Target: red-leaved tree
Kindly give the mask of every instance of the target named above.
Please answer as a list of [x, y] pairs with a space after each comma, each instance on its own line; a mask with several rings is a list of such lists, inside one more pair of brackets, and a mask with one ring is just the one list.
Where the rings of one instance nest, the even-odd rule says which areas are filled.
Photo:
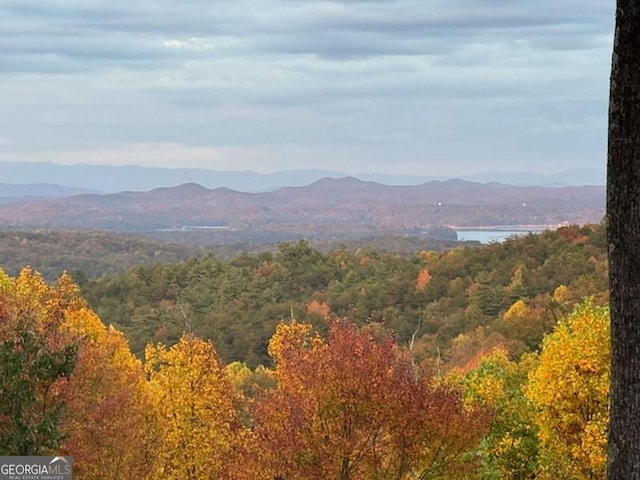
[[351, 324], [339, 321], [332, 324], [326, 341], [313, 334], [309, 325], [296, 323], [280, 324], [269, 345], [269, 352], [276, 364], [277, 389], [264, 395], [256, 407], [255, 430], [260, 448], [261, 470], [265, 478], [298, 479], [379, 479], [438, 478], [443, 475], [452, 475], [458, 469], [470, 467], [463, 456], [479, 439], [486, 430], [489, 419], [488, 411], [465, 406], [458, 391], [436, 386], [429, 376], [419, 374], [411, 364], [410, 360], [387, 333], [368, 327], [360, 329]]

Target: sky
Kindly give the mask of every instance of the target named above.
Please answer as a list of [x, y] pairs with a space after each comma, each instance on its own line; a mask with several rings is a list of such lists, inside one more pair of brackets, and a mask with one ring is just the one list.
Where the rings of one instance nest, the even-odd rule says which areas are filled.
[[119, 0], [0, 0], [0, 161], [52, 161], [57, 163], [122, 164], [268, 172], [290, 169], [323, 169], [354, 173], [385, 173], [427, 175], [450, 175], [502, 171], [550, 173], [576, 168], [605, 168], [607, 107], [615, 2], [611, 0]]

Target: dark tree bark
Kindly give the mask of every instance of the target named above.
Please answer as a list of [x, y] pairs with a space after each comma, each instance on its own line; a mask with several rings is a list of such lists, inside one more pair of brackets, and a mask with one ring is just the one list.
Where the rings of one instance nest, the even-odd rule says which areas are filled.
[[611, 389], [611, 412], [609, 432], [609, 450], [608, 473], [609, 480], [640, 480], [640, 0], [618, 0], [610, 86], [607, 197], [607, 212], [611, 301], [612, 368]]

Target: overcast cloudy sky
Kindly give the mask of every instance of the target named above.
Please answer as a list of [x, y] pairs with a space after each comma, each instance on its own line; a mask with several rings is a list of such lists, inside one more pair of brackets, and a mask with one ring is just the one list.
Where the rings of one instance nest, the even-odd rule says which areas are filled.
[[0, 159], [68, 163], [133, 164], [268, 172], [293, 168], [333, 169], [351, 173], [378, 172], [431, 175], [523, 170], [546, 173], [581, 167], [605, 167], [607, 98], [615, 2], [611, 0], [377, 0], [361, 1], [265, 0], [0, 0]]

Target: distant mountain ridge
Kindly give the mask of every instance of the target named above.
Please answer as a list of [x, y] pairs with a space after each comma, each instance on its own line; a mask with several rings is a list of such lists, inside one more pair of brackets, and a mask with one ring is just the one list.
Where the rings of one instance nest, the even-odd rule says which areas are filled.
[[7, 198], [15, 199], [27, 197], [42, 198], [52, 198], [67, 197], [87, 193], [100, 193], [100, 192], [83, 188], [70, 187], [62, 185], [46, 183], [16, 184], [0, 183], [0, 198], [6, 199]]
[[[219, 171], [203, 169], [93, 165], [80, 164], [74, 165], [61, 165], [48, 162], [31, 163], [19, 162], [0, 162], [0, 178], [7, 184], [54, 184], [100, 192], [115, 193], [125, 191], [145, 191], [161, 187], [171, 187], [186, 183], [196, 182], [207, 188], [225, 187], [242, 192], [266, 192], [289, 186], [305, 186], [323, 178], [340, 178], [349, 176], [343, 172], [317, 169], [302, 169], [281, 171], [269, 174], [262, 174], [251, 171]], [[477, 175], [463, 175], [456, 178], [484, 183], [494, 181], [515, 185], [556, 186], [604, 185], [605, 173], [604, 169], [593, 169], [569, 170], [560, 173], [547, 175], [528, 172], [500, 172]], [[434, 180], [447, 180], [453, 177], [410, 175], [395, 175], [375, 173], [364, 173], [351, 176], [361, 180], [390, 185], [417, 185]]]
[[546, 225], [599, 222], [604, 214], [605, 190], [603, 186], [561, 187], [524, 187], [493, 183], [485, 184], [461, 180], [433, 181], [418, 185], [404, 186], [391, 186], [349, 177], [320, 179], [304, 187], [287, 187], [265, 193], [246, 193], [223, 187], [212, 189], [193, 183], [168, 188], [164, 187], [144, 192], [132, 191], [110, 194], [86, 194], [57, 199], [25, 200], [0, 206], [0, 226], [7, 228], [63, 228], [129, 231], [151, 231], [197, 227], [224, 227], [235, 232], [295, 232], [302, 235], [332, 235], [340, 233], [418, 230], [428, 225], [478, 226], [527, 224]]

